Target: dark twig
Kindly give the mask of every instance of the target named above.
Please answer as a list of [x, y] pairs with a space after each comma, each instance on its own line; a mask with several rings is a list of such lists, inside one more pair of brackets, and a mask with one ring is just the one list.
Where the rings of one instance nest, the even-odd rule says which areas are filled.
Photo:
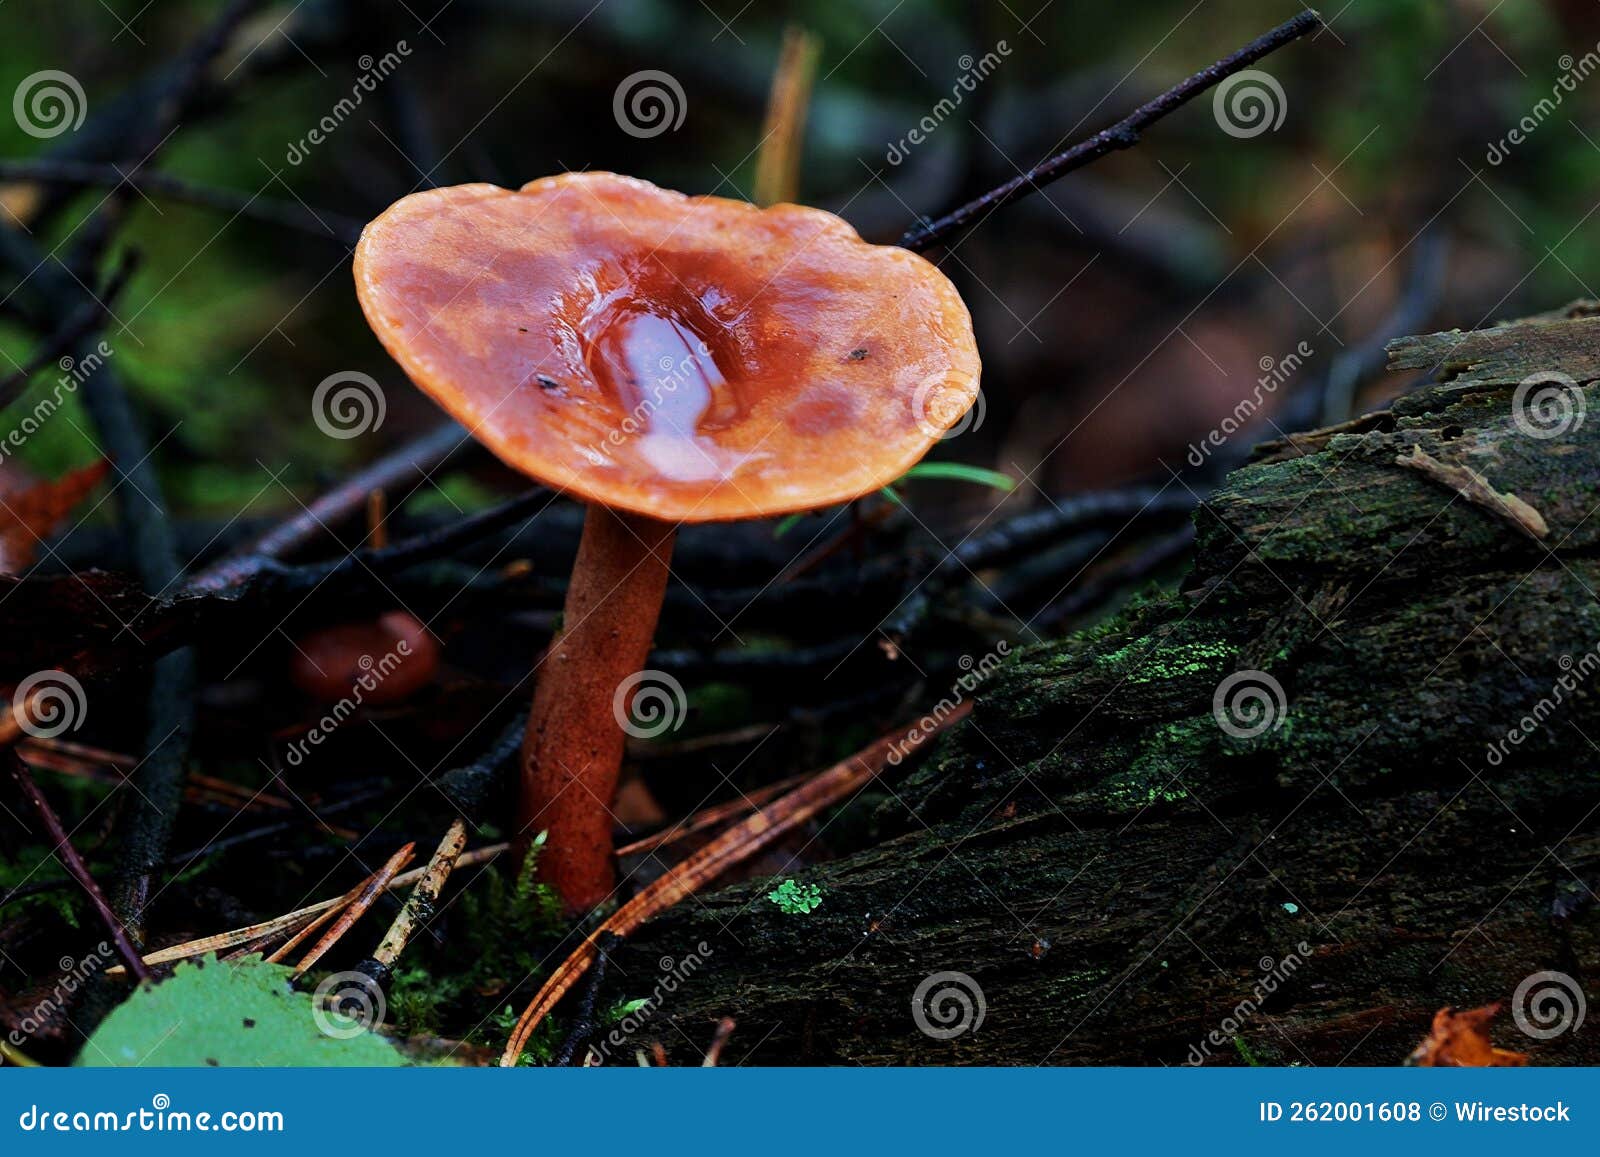
[[120, 189], [125, 186], [137, 192], [272, 224], [351, 246], [358, 240], [364, 224], [355, 218], [266, 197], [202, 185], [166, 173], [128, 170], [115, 165], [69, 160], [35, 159], [17, 160], [0, 160], [0, 181], [29, 182], [53, 186]]
[[329, 567], [326, 573], [331, 577], [361, 569], [369, 569], [380, 574], [404, 569], [430, 560], [449, 557], [458, 549], [531, 517], [552, 500], [552, 493], [544, 487], [536, 487], [511, 499], [442, 527], [420, 533], [379, 549], [358, 550]]
[[946, 574], [1001, 565], [1089, 528], [1136, 518], [1181, 514], [1192, 511], [1199, 501], [1187, 487], [1141, 487], [1090, 493], [1054, 500], [1048, 508], [1031, 511], [1012, 517], [986, 533], [968, 538], [940, 564]]
[[[145, 756], [135, 776], [139, 796], [119, 819], [119, 856], [114, 902], [126, 925], [136, 937], [152, 870], [162, 862], [182, 796], [184, 768], [193, 721], [194, 662], [192, 652], [183, 647], [155, 661], [149, 687]], [[175, 539], [146, 439], [114, 365], [102, 360], [90, 329], [72, 347], [77, 362], [96, 366], [81, 384], [81, 398], [99, 434], [102, 452], [121, 474], [115, 492], [120, 508], [119, 524], [138, 579], [148, 593], [160, 594], [178, 578], [180, 565]], [[67, 315], [87, 304], [79, 284], [60, 263], [49, 263], [27, 237], [14, 230], [0, 230], [0, 258], [19, 270], [32, 270], [28, 278], [50, 314]], [[0, 746], [15, 740], [14, 720], [0, 710]]]
[[[204, 856], [215, 856], [239, 845], [292, 831], [307, 822], [301, 815], [293, 819], [283, 819], [246, 830], [220, 840], [212, 840], [188, 851], [179, 851], [168, 857], [164, 866], [185, 869]], [[388, 795], [388, 787], [375, 787], [324, 805], [317, 813], [318, 817], [335, 815]], [[60, 891], [71, 880], [41, 880], [0, 894], [0, 907], [51, 891]]]
[[995, 210], [1113, 152], [1133, 146], [1139, 141], [1142, 131], [1219, 82], [1283, 46], [1322, 27], [1318, 13], [1307, 10], [1146, 103], [1115, 124], [1057, 154], [1015, 178], [934, 221], [922, 221], [904, 234], [899, 245], [920, 252]]
[[[235, 580], [276, 568], [283, 578], [286, 592], [310, 592], [329, 582], [347, 589], [363, 575], [382, 576], [426, 562], [450, 557], [456, 550], [502, 530], [519, 521], [529, 519], [553, 498], [546, 488], [537, 487], [514, 498], [441, 527], [422, 532], [380, 549], [362, 548], [329, 562], [309, 563], [289, 568], [276, 567], [276, 559], [269, 555], [257, 554], [245, 557], [229, 569]], [[211, 590], [205, 575], [185, 588], [184, 594]]]
[[622, 937], [610, 932], [602, 932], [596, 941], [596, 958], [582, 994], [576, 1019], [561, 1048], [552, 1059], [552, 1066], [568, 1067], [576, 1063], [579, 1048], [594, 1034], [598, 1027], [595, 1015], [595, 1008], [609, 960], [608, 952], [622, 941]]
[[[255, 840], [306, 827], [309, 821], [320, 825], [325, 818], [362, 805], [387, 794], [386, 789], [372, 788], [321, 806], [309, 815], [297, 814], [295, 818], [272, 822], [205, 843], [189, 851], [173, 855], [166, 861], [169, 867], [182, 868], [205, 856], [210, 856]], [[0, 898], [0, 907], [15, 897], [8, 895]]]
[[100, 918], [108, 928], [111, 940], [132, 974], [138, 981], [147, 978], [149, 973], [140, 955], [133, 945], [123, 924], [112, 911], [99, 887], [71, 842], [59, 819], [33, 779], [26, 765], [13, 749], [2, 753], [9, 772], [42, 824], [52, 843], [52, 850], [68, 872], [85, 891]]
[[1175, 531], [1159, 539], [1125, 561], [1111, 568], [1045, 609], [1033, 621], [1034, 628], [1040, 635], [1097, 607], [1186, 554], [1194, 544], [1195, 532], [1192, 523], [1186, 523]]
[[124, 250], [115, 268], [100, 290], [96, 298], [80, 305], [40, 347], [24, 365], [0, 382], [0, 409], [9, 406], [20, 395], [34, 375], [80, 345], [94, 331], [98, 329], [138, 266], [138, 256], [135, 250]]
[[[150, 874], [163, 860], [181, 802], [185, 768], [194, 722], [195, 659], [192, 649], [184, 647], [169, 652], [154, 662], [149, 683], [145, 756], [130, 781], [138, 789], [129, 809], [123, 813], [116, 891], [118, 909], [137, 935], [148, 895]], [[84, 382], [83, 397], [105, 451], [123, 478], [116, 490], [122, 524], [140, 583], [151, 595], [158, 595], [176, 581], [182, 568], [162, 492], [145, 435], [112, 365], [104, 365]]]
[[[135, 936], [139, 936], [153, 872], [164, 861], [182, 798], [185, 769], [194, 723], [195, 655], [187, 646], [166, 654], [154, 663], [147, 702], [145, 756], [132, 779], [138, 796], [120, 818], [117, 834], [119, 846], [115, 892], [116, 908]], [[160, 595], [178, 580], [182, 567], [151, 449], [114, 365], [103, 365], [83, 383], [82, 398], [108, 456], [124, 482], [116, 488], [121, 522], [140, 582], [151, 595]], [[204, 84], [207, 71], [239, 25], [263, 0], [232, 0], [179, 60], [170, 85], [163, 91], [144, 130], [133, 136], [133, 177], [157, 155]], [[96, 262], [121, 220], [129, 189], [112, 192], [83, 230], [72, 261], [87, 270]], [[80, 360], [93, 351], [79, 350]]]
[[144, 168], [154, 162], [204, 88], [209, 66], [226, 47], [236, 29], [265, 0], [232, 0], [178, 58], [169, 77], [151, 102], [151, 115], [127, 138], [125, 156], [129, 158], [128, 181], [112, 190], [81, 229], [67, 264], [73, 268], [86, 270], [94, 265], [124, 218], [126, 207]]
[[523, 710], [512, 717], [486, 751], [472, 762], [446, 772], [435, 780], [441, 791], [470, 818], [481, 818], [492, 814], [491, 801], [500, 792], [510, 792], [510, 771], [517, 763], [526, 726], [527, 712]]
[[263, 561], [281, 561], [324, 535], [329, 528], [363, 509], [372, 490], [385, 490], [432, 472], [463, 448], [474, 444], [469, 434], [456, 422], [447, 422], [392, 451], [311, 502], [293, 516], [270, 529], [247, 546], [207, 568], [187, 585], [189, 590], [199, 592], [218, 592], [238, 585], [261, 569]]

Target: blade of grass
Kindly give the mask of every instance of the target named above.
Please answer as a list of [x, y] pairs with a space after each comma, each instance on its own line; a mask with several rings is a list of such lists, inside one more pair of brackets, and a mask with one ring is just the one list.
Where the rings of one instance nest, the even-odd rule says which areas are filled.
[[912, 480], [935, 479], [962, 481], [988, 486], [1003, 492], [1010, 492], [1016, 488], [1016, 480], [1002, 472], [967, 464], [948, 462], [924, 463], [916, 464], [901, 477], [901, 483]]

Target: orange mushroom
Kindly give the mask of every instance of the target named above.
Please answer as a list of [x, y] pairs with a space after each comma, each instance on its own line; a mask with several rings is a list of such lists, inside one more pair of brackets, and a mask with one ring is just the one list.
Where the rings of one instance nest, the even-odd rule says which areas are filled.
[[382, 705], [403, 701], [431, 682], [439, 667], [439, 647], [424, 625], [407, 611], [389, 611], [369, 620], [335, 624], [309, 632], [296, 641], [290, 663], [290, 678], [303, 693], [324, 704], [352, 697], [365, 704]]
[[366, 227], [354, 257], [358, 295], [371, 327], [414, 382], [510, 466], [589, 504], [561, 627], [539, 677], [525, 740], [520, 835], [549, 830], [539, 870], [575, 911], [602, 901], [613, 887], [610, 805], [623, 752], [624, 733], [612, 700], [646, 662], [666, 584], [677, 524], [774, 516], [853, 500], [901, 476], [973, 405], [981, 369], [967, 310], [950, 282], [930, 263], [907, 250], [869, 245], [832, 213], [786, 204], [765, 208], [718, 197], [691, 197], [610, 173], [568, 174], [533, 181], [516, 192], [484, 184], [429, 190], [403, 198]]

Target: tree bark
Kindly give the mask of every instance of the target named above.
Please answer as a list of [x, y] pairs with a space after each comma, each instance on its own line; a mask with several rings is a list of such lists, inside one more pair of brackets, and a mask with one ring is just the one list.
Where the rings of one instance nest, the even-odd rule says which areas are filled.
[[[1546, 1064], [1600, 1061], [1600, 1024], [1537, 1039], [1517, 1029], [1511, 1000], [1525, 977], [1553, 969], [1592, 989], [1600, 958], [1593, 893], [1600, 860], [1600, 400], [1595, 385], [1558, 386], [1589, 415], [1546, 438], [1526, 433], [1529, 374], [1557, 370], [1582, 383], [1600, 377], [1600, 320], [1584, 307], [1480, 332], [1405, 339], [1390, 347], [1394, 368], [1438, 367], [1438, 382], [1345, 426], [1269, 444], [1197, 513], [1196, 562], [1179, 590], [1135, 601], [1108, 623], [1059, 642], [1015, 653], [978, 691], [975, 713], [906, 778], [889, 782], [874, 815], [878, 842], [839, 860], [793, 871], [825, 892], [815, 912], [790, 916], [764, 898], [770, 879], [707, 893], [656, 920], [615, 954], [618, 996], [647, 996], [666, 957], [704, 956], [636, 1035], [662, 1041], [680, 1064], [723, 1015], [739, 1022], [722, 1063], [1064, 1064], [1293, 1063], [1398, 1064], [1425, 1034], [1435, 1009], [1506, 1001], [1494, 1040]], [[912, 994], [939, 972], [963, 972], [983, 994], [983, 1023], [945, 1040], [918, 1029]], [[1485, 498], [1396, 463], [1418, 449], [1444, 466], [1470, 466], [1499, 494], [1516, 494], [1549, 526], [1540, 540]], [[1238, 738], [1220, 726], [1214, 702], [1225, 680], [1241, 671], [1266, 690], [1270, 722], [1256, 737]], [[1235, 733], [1262, 719], [1228, 717]]]

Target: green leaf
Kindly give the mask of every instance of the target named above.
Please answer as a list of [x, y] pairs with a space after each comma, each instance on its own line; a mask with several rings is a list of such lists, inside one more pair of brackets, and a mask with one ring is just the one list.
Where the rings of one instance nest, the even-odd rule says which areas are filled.
[[781, 538], [790, 530], [804, 517], [804, 513], [796, 513], [784, 517], [773, 530], [774, 539]]
[[651, 1002], [649, 997], [638, 998], [617, 1004], [608, 1015], [608, 1023], [616, 1023], [635, 1013], [649, 1006]]
[[[88, 1067], [201, 1066], [242, 1067], [278, 1066], [399, 1067], [410, 1062], [381, 1036], [365, 1031], [354, 1021], [328, 1011], [314, 1017], [313, 994], [295, 991], [290, 984], [292, 969], [251, 956], [235, 962], [220, 962], [211, 954], [200, 961], [179, 963], [169, 980], [145, 984], [109, 1015], [85, 1045], [75, 1064]], [[319, 1025], [320, 1018], [337, 1035], [328, 1035]]]
[[1015, 488], [1016, 480], [1000, 471], [959, 463], [935, 462], [917, 464], [902, 476], [902, 481], [914, 479], [944, 479], [970, 482], [991, 487], [1007, 493]]

